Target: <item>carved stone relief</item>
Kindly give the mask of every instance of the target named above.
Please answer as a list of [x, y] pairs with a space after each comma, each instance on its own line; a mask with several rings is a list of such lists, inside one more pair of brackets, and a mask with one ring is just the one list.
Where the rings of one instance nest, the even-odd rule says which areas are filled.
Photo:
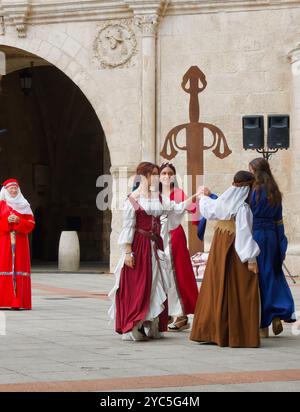
[[137, 43], [135, 34], [131, 27], [133, 21], [124, 20], [116, 21], [104, 24], [99, 30], [94, 43], [94, 50], [95, 56], [100, 63], [100, 68], [112, 68], [128, 66], [133, 56], [137, 50]]

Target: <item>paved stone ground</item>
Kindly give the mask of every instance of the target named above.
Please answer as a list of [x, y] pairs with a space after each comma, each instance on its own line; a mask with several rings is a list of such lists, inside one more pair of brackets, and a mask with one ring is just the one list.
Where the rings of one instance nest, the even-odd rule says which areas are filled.
[[[33, 287], [33, 311], [4, 311], [7, 325], [7, 334], [0, 337], [0, 391], [152, 391], [294, 391], [300, 391], [300, 336], [292, 335], [291, 325], [285, 325], [283, 335], [263, 340], [262, 349], [233, 349], [207, 345], [202, 345], [189, 341], [189, 332], [169, 333], [161, 340], [145, 342], [122, 342], [113, 330], [113, 325], [108, 325], [107, 310], [110, 304], [106, 296], [113, 284], [114, 279], [112, 275], [104, 274], [82, 274], [34, 273], [32, 277]], [[300, 306], [300, 279], [296, 286], [291, 286], [296, 302]]]

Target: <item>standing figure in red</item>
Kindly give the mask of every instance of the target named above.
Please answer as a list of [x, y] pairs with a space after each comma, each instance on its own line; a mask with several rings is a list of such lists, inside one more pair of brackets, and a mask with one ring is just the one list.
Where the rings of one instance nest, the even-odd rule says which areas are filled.
[[[198, 296], [198, 288], [191, 262], [189, 251], [187, 245], [187, 241], [183, 227], [180, 225], [173, 230], [169, 230], [165, 216], [161, 216], [161, 234], [164, 244], [164, 251], [168, 260], [170, 271], [170, 287], [168, 293], [168, 308], [169, 316], [172, 317], [172, 322], [168, 326], [168, 331], [173, 332], [180, 332], [190, 327], [188, 315], [194, 313]], [[166, 162], [161, 165], [160, 170], [160, 190], [161, 194], [177, 204], [186, 200], [186, 194], [177, 186], [176, 175], [176, 168], [172, 163]], [[197, 212], [196, 203], [191, 203], [187, 210], [195, 219]]]
[[28, 235], [33, 230], [35, 225], [33, 213], [27, 200], [23, 197], [17, 179], [10, 179], [4, 182], [0, 194], [0, 308], [25, 309], [30, 310], [32, 306], [31, 300], [30, 255]]

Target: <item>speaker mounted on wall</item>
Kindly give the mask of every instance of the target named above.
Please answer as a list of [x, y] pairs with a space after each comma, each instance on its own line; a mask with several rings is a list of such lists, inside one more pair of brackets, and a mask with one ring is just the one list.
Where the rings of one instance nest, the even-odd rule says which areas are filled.
[[290, 120], [289, 115], [268, 115], [268, 139], [267, 143], [269, 149], [288, 149], [290, 144]]
[[260, 115], [251, 115], [249, 116], [243, 116], [243, 148], [247, 150], [248, 149], [264, 149], [264, 117]]

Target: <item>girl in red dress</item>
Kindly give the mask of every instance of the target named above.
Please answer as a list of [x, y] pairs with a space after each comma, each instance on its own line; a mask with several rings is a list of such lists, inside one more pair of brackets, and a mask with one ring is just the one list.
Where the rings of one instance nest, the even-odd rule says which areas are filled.
[[32, 306], [31, 300], [30, 255], [28, 238], [28, 234], [32, 231], [35, 225], [33, 214], [29, 204], [22, 194], [17, 180], [10, 179], [4, 182], [0, 194], [0, 308], [25, 309], [30, 310]]
[[138, 188], [130, 194], [124, 205], [123, 226], [118, 242], [124, 252], [115, 271], [116, 280], [115, 285], [109, 295], [113, 302], [109, 312], [110, 317], [115, 320], [115, 326], [116, 332], [122, 335], [122, 339], [136, 341], [152, 338], [156, 339], [162, 337], [162, 332], [167, 331], [168, 321], [167, 296], [170, 285], [169, 267], [164, 252], [163, 243], [160, 233], [161, 228], [160, 219], [162, 215], [167, 216], [169, 227], [176, 228], [179, 224], [184, 213], [190, 202], [190, 198], [179, 204], [159, 194], [159, 167], [149, 162], [142, 162], [137, 169], [137, 176], [140, 180]]
[[[189, 252], [187, 246], [187, 241], [183, 227], [180, 224], [176, 229], [170, 230], [166, 224], [164, 217], [161, 218], [162, 226], [162, 235], [164, 243], [164, 250], [168, 259], [171, 270], [171, 287], [168, 292], [168, 302], [169, 314], [174, 320], [169, 324], [168, 331], [178, 332], [189, 328], [188, 318], [187, 314], [194, 314], [196, 304], [198, 295], [198, 288], [192, 266]], [[173, 164], [167, 162], [162, 164], [160, 168], [160, 181], [161, 193], [172, 201], [179, 203], [186, 200], [186, 195], [182, 190], [175, 186], [176, 174], [176, 170]], [[192, 203], [188, 211], [193, 214], [196, 210], [196, 205]]]

